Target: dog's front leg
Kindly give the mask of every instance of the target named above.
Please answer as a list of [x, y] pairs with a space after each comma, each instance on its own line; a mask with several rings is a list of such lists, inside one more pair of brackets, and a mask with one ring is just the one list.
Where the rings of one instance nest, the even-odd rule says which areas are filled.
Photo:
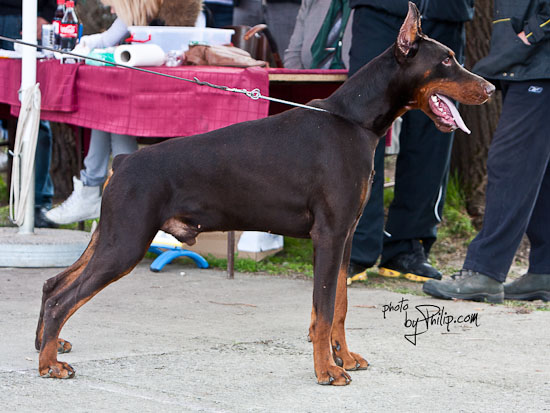
[[331, 334], [331, 342], [334, 359], [337, 365], [347, 370], [359, 370], [368, 368], [368, 362], [358, 354], [349, 351], [346, 341], [345, 332], [345, 322], [348, 304], [347, 297], [347, 271], [349, 264], [353, 235], [354, 231], [350, 231], [346, 244], [338, 276], [334, 315]]
[[345, 237], [336, 237], [325, 230], [322, 235], [312, 233], [314, 248], [314, 280], [312, 324], [310, 334], [313, 343], [314, 365], [316, 376], [319, 384], [346, 385], [352, 380], [349, 374], [342, 368], [335, 364], [331, 349], [331, 334], [338, 277], [337, 276], [342, 259]]

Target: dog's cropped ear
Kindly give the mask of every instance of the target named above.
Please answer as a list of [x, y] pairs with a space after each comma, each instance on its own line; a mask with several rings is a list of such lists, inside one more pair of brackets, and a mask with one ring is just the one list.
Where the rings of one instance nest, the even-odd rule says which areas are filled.
[[398, 35], [397, 42], [397, 53], [405, 57], [412, 57], [415, 55], [418, 48], [417, 40], [422, 34], [420, 20], [420, 13], [415, 4], [409, 1], [408, 6], [408, 13]]

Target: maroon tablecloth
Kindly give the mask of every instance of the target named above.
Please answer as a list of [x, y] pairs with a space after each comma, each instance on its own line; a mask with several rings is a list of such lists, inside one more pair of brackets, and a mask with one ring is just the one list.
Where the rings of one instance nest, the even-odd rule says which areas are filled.
[[[178, 80], [122, 68], [67, 64], [63, 66], [54, 60], [37, 62], [37, 78], [42, 94], [42, 118], [48, 120], [103, 130], [110, 132], [145, 137], [165, 137], [186, 136], [205, 132], [239, 122], [257, 119], [267, 116], [270, 102], [263, 100], [253, 100], [242, 94], [232, 93]], [[181, 66], [176, 68], [158, 67], [149, 69], [156, 71], [190, 79], [197, 78], [214, 84], [250, 90], [259, 88], [263, 95], [268, 95], [269, 83], [267, 70], [260, 68], [246, 68]], [[0, 59], [0, 102], [11, 104], [11, 113], [16, 116], [20, 113], [17, 93], [21, 80], [21, 60]]]

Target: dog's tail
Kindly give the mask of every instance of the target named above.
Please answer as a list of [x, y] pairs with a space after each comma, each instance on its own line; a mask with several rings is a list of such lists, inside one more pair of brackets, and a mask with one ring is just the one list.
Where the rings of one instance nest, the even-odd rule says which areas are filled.
[[112, 164], [112, 168], [109, 170], [107, 178], [103, 186], [103, 191], [106, 188], [114, 172], [121, 164], [128, 155], [129, 154], [121, 154], [116, 156], [113, 160]]

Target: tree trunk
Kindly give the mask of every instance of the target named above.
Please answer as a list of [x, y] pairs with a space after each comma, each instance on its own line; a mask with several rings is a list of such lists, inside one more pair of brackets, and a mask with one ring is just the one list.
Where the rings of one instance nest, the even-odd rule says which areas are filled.
[[[459, 130], [455, 134], [451, 165], [451, 172], [457, 172], [465, 192], [468, 212], [474, 219], [474, 225], [480, 226], [485, 204], [485, 190], [487, 174], [487, 156], [490, 143], [498, 121], [501, 109], [501, 95], [498, 91], [490, 101], [481, 106], [470, 106], [462, 105], [460, 110], [465, 122], [472, 131], [471, 135], [467, 135]], [[466, 68], [471, 69], [477, 61], [488, 54], [492, 27], [493, 7], [493, 0], [477, 0], [475, 6], [475, 16], [472, 22], [466, 24]]]

